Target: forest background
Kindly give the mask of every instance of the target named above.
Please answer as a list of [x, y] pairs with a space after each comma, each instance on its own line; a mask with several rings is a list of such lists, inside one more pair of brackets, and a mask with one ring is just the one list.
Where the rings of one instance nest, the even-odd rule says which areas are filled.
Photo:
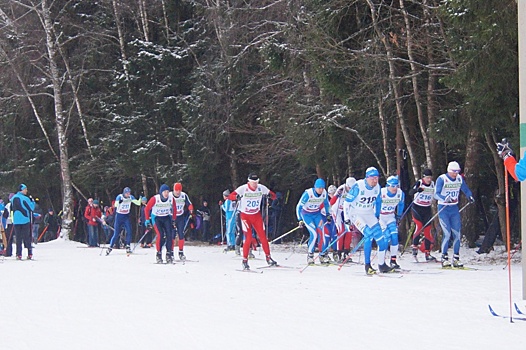
[[[214, 232], [219, 232], [218, 202], [223, 191], [244, 183], [250, 171], [258, 172], [261, 182], [285, 197], [282, 232], [297, 225], [293, 211], [300, 194], [319, 176], [338, 186], [350, 175], [361, 178], [369, 165], [379, 168], [382, 185], [390, 174], [400, 174], [404, 191], [408, 189], [428, 166], [436, 176], [445, 172], [448, 161], [459, 161], [465, 178], [477, 201], [463, 212], [463, 232], [471, 247], [497, 217], [504, 218], [504, 170], [494, 144], [505, 136], [518, 147], [518, 71], [517, 6], [516, 0], [391, 0], [267, 0], [245, 1], [200, 0], [0, 0], [0, 165], [0, 195], [4, 200], [23, 181], [45, 209], [50, 205], [62, 212], [65, 233], [71, 231], [75, 205], [82, 205], [89, 196], [108, 203], [128, 185], [135, 196], [156, 194], [160, 184], [179, 181], [198, 208], [206, 198], [213, 212]], [[513, 240], [518, 241], [518, 214], [514, 210]], [[518, 186], [512, 186], [513, 207], [517, 207]]]

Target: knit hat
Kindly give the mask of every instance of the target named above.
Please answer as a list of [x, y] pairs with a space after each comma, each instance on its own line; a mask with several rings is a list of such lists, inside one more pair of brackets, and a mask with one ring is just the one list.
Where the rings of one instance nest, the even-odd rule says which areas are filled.
[[322, 188], [324, 189], [326, 185], [324, 180], [320, 178], [319, 178], [315, 181], [314, 186], [314, 188]]
[[223, 196], [228, 197], [229, 196], [231, 192], [227, 189], [228, 190], [223, 191]]
[[455, 172], [459, 173], [461, 170], [460, 166], [457, 161], [453, 161], [449, 163], [447, 168], [447, 172]]
[[433, 174], [431, 169], [427, 168], [425, 169], [424, 169], [423, 173], [423, 177], [430, 176], [434, 175]]
[[345, 186], [349, 188], [353, 187], [356, 182], [356, 179], [353, 177], [348, 177], [346, 180]]
[[99, 205], [99, 201], [96, 199], [93, 200], [93, 205]]
[[173, 190], [176, 191], [182, 191], [182, 184], [178, 182], [179, 183], [175, 183], [173, 187]]
[[48, 212], [51, 212], [55, 210], [52, 208], [48, 208]]
[[159, 193], [162, 194], [162, 192], [167, 191], [165, 190], [169, 191], [170, 189], [168, 185], [164, 184], [163, 184], [160, 186]]
[[335, 193], [337, 189], [336, 186], [332, 185], [331, 184], [328, 188], [327, 192], [331, 195]]
[[369, 177], [379, 176], [379, 174], [378, 170], [374, 167], [370, 167], [366, 169], [365, 176], [366, 178]]
[[123, 194], [130, 193], [131, 193], [131, 189], [129, 187], [125, 187], [123, 190]]
[[259, 181], [259, 179], [258, 175], [254, 173], [250, 173], [248, 177], [248, 181], [257, 181], [255, 182]]
[[386, 182], [387, 186], [393, 187], [397, 187], [399, 185], [399, 181], [398, 176], [389, 176]]
[[141, 201], [147, 201], [147, 199], [144, 195], [142, 198], [141, 196]]
[[20, 184], [18, 187], [18, 191], [22, 191], [28, 187], [24, 184]]

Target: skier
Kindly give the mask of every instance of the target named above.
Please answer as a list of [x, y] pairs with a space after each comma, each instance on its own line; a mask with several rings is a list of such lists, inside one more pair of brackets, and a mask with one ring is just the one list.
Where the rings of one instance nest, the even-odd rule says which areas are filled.
[[349, 191], [357, 181], [354, 177], [348, 177], [345, 183], [338, 187], [334, 195], [330, 201], [331, 211], [339, 239], [336, 243], [336, 251], [333, 255], [333, 259], [340, 262], [345, 260], [352, 262], [352, 258], [347, 258], [350, 252], [350, 248], [352, 237], [347, 226], [345, 224], [343, 209], [346, 196]]
[[31, 218], [35, 205], [33, 199], [27, 196], [28, 190], [26, 184], [20, 184], [18, 188], [18, 192], [12, 197], [10, 201], [13, 214], [13, 220], [14, 234], [16, 237], [16, 260], [22, 260], [22, 242], [28, 251], [27, 259], [32, 259], [31, 230]]
[[441, 261], [444, 268], [452, 266], [448, 259], [449, 240], [452, 233], [454, 238], [453, 247], [453, 267], [464, 267], [459, 258], [461, 231], [461, 220], [458, 205], [460, 191], [464, 192], [470, 203], [476, 202], [470, 190], [459, 174], [461, 170], [460, 165], [455, 161], [448, 163], [447, 173], [440, 175], [437, 179], [435, 191], [435, 197], [438, 201], [439, 219], [443, 234], [442, 247], [441, 245], [442, 255]]
[[8, 197], [10, 199], [5, 206], [4, 210], [2, 214], [2, 218], [5, 219], [5, 226], [6, 242], [8, 242], [4, 244], [5, 248], [4, 257], [12, 257], [12, 248], [14, 233], [13, 219], [11, 207], [11, 200], [15, 193], [10, 193]]
[[391, 257], [390, 262], [390, 266], [395, 269], [400, 269], [400, 267], [397, 263], [396, 258], [399, 246], [398, 235], [398, 222], [404, 210], [405, 195], [399, 187], [399, 181], [398, 176], [389, 176], [386, 182], [386, 186], [380, 190], [380, 195], [377, 197], [375, 206], [376, 208], [376, 214], [383, 232], [386, 241], [390, 241], [390, 253]]
[[365, 173], [365, 179], [358, 180], [347, 194], [344, 205], [344, 211], [345, 223], [349, 225], [352, 223], [363, 234], [364, 238], [365, 271], [367, 275], [375, 274], [376, 270], [372, 268], [371, 263], [372, 239], [376, 241], [378, 248], [378, 268], [381, 273], [391, 272], [393, 269], [385, 263], [385, 256], [388, 244], [385, 238], [375, 213], [376, 198], [380, 195], [380, 186], [378, 185], [379, 171], [374, 167], [368, 167]]
[[228, 199], [230, 192], [228, 189], [223, 192], [223, 196], [224, 202], [220, 201], [219, 204], [224, 212], [225, 214], [225, 229], [227, 244], [227, 250], [234, 250], [235, 248], [236, 213], [237, 213], [237, 202]]
[[131, 193], [131, 189], [128, 187], [124, 187], [122, 194], [120, 194], [116, 197], [114, 205], [116, 209], [113, 236], [111, 239], [109, 248], [107, 249], [106, 256], [112, 251], [113, 244], [119, 239], [121, 228], [123, 226], [126, 233], [125, 244], [126, 252], [131, 254], [131, 249], [130, 247], [132, 235], [132, 230], [130, 218], [130, 212], [132, 203], [138, 206], [142, 205], [140, 199], [136, 199]]
[[327, 197], [327, 193], [325, 189], [326, 184], [323, 179], [319, 178], [314, 183], [314, 187], [305, 190], [297, 204], [296, 209], [297, 218], [300, 226], [306, 226], [310, 236], [308, 242], [308, 249], [307, 264], [314, 264], [314, 252], [317, 239], [319, 239], [321, 244], [320, 255], [320, 262], [323, 264], [328, 264], [330, 260], [326, 251], [328, 244], [328, 239], [325, 238], [324, 229], [326, 222], [332, 222], [332, 217], [329, 212], [330, 206]]
[[184, 254], [185, 232], [190, 218], [190, 215], [194, 215], [194, 208], [192, 203], [186, 193], [182, 191], [182, 183], [175, 183], [173, 186], [173, 197], [175, 202], [176, 212], [176, 216], [175, 223], [177, 234], [179, 239], [178, 246], [179, 250], [178, 255], [180, 260], [186, 260], [186, 256]]
[[158, 194], [150, 198], [145, 209], [145, 224], [148, 229], [153, 228], [156, 234], [156, 250], [157, 248], [156, 259], [156, 263], [163, 263], [162, 256], [162, 248], [164, 244], [166, 248], [166, 263], [173, 263], [174, 233], [174, 229], [176, 225], [176, 213], [175, 202], [168, 185], [164, 184], [160, 188]]
[[227, 197], [233, 201], [238, 201], [239, 216], [241, 221], [242, 230], [245, 238], [243, 245], [243, 258], [242, 265], [244, 270], [249, 270], [248, 257], [253, 238], [252, 231], [254, 229], [261, 242], [262, 247], [266, 256], [266, 261], [270, 267], [278, 264], [271, 258], [269, 244], [266, 235], [261, 212], [261, 203], [264, 196], [270, 195], [271, 199], [275, 199], [276, 195], [265, 186], [259, 183], [259, 177], [254, 173], [249, 174], [247, 183], [239, 187]]
[[[337, 252], [337, 248], [338, 238], [337, 229], [335, 223], [335, 212], [333, 212], [333, 208], [331, 204], [330, 205], [331, 201], [335, 196], [337, 189], [335, 185], [330, 185], [327, 189], [327, 199], [329, 203], [329, 209], [328, 211], [332, 218], [332, 220], [326, 222], [324, 227], [324, 231], [325, 239], [328, 239], [328, 245], [333, 253], [333, 258], [335, 262], [339, 261], [339, 256]], [[323, 249], [322, 242], [319, 242], [318, 249]]]
[[[431, 232], [431, 222], [429, 222], [432, 216], [431, 206], [434, 194], [434, 190], [435, 184], [432, 178], [433, 175], [431, 169], [424, 169], [421, 179], [416, 182], [413, 187], [409, 190], [408, 194], [414, 197], [411, 209], [412, 217], [415, 224], [415, 230], [412, 239], [412, 255], [416, 261], [419, 247], [419, 243], [422, 232], [424, 237], [423, 243], [424, 249], [420, 248], [425, 254], [425, 258], [427, 262], [436, 261], [436, 258], [430, 254], [430, 252], [434, 243], [434, 238]], [[425, 227], [422, 226], [427, 223]]]

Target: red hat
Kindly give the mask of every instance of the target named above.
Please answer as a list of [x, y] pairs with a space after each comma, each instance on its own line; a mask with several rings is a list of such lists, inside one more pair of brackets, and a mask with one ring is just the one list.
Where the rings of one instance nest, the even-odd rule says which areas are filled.
[[179, 183], [175, 183], [173, 187], [173, 190], [176, 191], [182, 191], [182, 184], [178, 182]]

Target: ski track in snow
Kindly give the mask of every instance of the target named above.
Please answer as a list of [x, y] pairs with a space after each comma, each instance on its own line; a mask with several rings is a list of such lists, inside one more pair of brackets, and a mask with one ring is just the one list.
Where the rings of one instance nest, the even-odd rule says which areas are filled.
[[[487, 305], [491, 305], [498, 314], [509, 315], [508, 273], [500, 262], [484, 265], [483, 258], [464, 248], [460, 256], [467, 265], [481, 268], [476, 271], [458, 271], [440, 270], [440, 264], [413, 264], [411, 255], [407, 253], [397, 260], [404, 269], [442, 271], [436, 274], [405, 274], [403, 278], [366, 278], [363, 265], [354, 264], [338, 271], [337, 265], [324, 268], [309, 267], [302, 274], [296, 269], [255, 269], [265, 265], [262, 252], [256, 252], [256, 260], [249, 261], [251, 268], [263, 274], [240, 273], [241, 259], [233, 259], [234, 253], [223, 254], [221, 246], [186, 246], [185, 253], [188, 258], [200, 262], [171, 265], [155, 265], [155, 249], [136, 249], [137, 254], [127, 257], [124, 250], [115, 250], [108, 256], [100, 255], [101, 248], [76, 249], [78, 242], [56, 241], [38, 244], [34, 251], [35, 261], [18, 261], [7, 257], [0, 264], [1, 287], [0, 346], [1, 350], [72, 349], [166, 349], [298, 349], [306, 350], [323, 348], [354, 349], [463, 349], [524, 349], [526, 340], [526, 322], [513, 323], [490, 315]], [[307, 257], [300, 248], [292, 256], [290, 247], [272, 246], [274, 259], [284, 265], [302, 268]], [[521, 266], [516, 264], [512, 266], [512, 291], [514, 300], [523, 311], [526, 303], [521, 300]]]

